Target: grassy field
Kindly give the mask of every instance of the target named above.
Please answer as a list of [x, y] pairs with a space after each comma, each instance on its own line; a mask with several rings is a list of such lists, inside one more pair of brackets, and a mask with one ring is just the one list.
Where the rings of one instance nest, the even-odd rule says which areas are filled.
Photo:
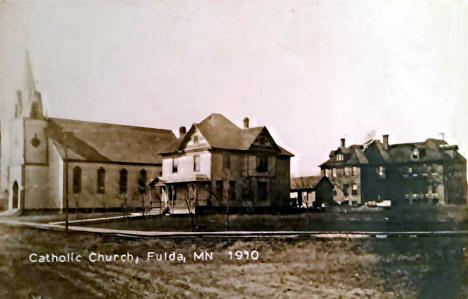
[[[62, 232], [53, 232], [0, 226], [0, 298], [30, 298], [35, 295], [44, 298], [72, 298], [117, 297], [121, 298], [196, 297], [220, 298], [233, 297], [263, 297], [286, 298], [294, 297], [367, 298], [464, 298], [468, 297], [467, 282], [468, 258], [466, 254], [467, 238], [401, 238], [336, 240], [314, 239], [263, 239], [245, 240], [223, 239], [155, 239], [126, 240], [87, 234], [71, 234], [67, 236]], [[90, 252], [111, 253], [129, 253], [143, 257], [139, 264], [118, 262], [102, 263], [92, 263], [85, 260], [80, 263], [33, 264], [27, 259], [30, 254], [61, 253], [74, 252], [86, 257]], [[148, 251], [161, 252], [178, 252], [190, 257], [194, 251], [206, 250], [214, 252], [214, 260], [206, 262], [194, 261], [188, 258], [186, 263], [176, 263], [168, 261], [144, 261]], [[227, 251], [255, 250], [259, 251], [259, 261], [230, 260]]]
[[229, 215], [229, 226], [226, 225], [226, 216], [222, 214], [198, 215], [193, 219], [194, 223], [193, 227], [191, 219], [188, 215], [182, 216], [160, 216], [132, 219], [128, 221], [122, 220], [112, 222], [87, 224], [89, 226], [107, 228], [152, 231], [223, 231], [227, 230], [236, 231], [310, 231], [424, 231], [447, 230], [468, 230], [467, 211], [463, 209], [456, 210], [431, 208], [421, 209], [394, 208], [390, 210], [375, 211], [347, 210], [332, 210], [324, 212], [317, 212], [296, 214], [260, 215], [241, 214]]

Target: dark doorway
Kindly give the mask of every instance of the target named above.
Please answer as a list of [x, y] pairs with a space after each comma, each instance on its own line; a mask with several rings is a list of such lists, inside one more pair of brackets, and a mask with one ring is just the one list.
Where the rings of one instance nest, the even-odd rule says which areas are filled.
[[15, 181], [13, 184], [12, 193], [13, 191], [13, 209], [17, 209], [18, 207], [19, 200], [19, 196], [18, 191], [19, 193], [18, 183]]

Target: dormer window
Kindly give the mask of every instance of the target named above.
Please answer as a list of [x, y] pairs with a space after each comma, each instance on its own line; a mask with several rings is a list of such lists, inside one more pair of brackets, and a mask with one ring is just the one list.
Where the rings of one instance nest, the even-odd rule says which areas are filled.
[[339, 161], [343, 161], [344, 159], [344, 157], [342, 153], [338, 153], [340, 154], [337, 154], [336, 160]]
[[380, 176], [378, 177], [385, 178], [385, 168], [384, 166], [380, 166], [378, 167], [377, 168], [377, 174]]
[[411, 157], [413, 160], [418, 160], [420, 155], [419, 150], [416, 148], [415, 148], [412, 150]]

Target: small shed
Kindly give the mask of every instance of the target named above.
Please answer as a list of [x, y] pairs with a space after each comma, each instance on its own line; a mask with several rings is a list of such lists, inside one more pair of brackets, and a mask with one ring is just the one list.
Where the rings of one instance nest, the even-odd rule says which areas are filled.
[[[327, 176], [323, 175], [321, 176], [310, 176], [291, 178], [290, 193], [297, 193], [297, 202], [294, 204], [300, 207], [303, 205], [303, 193], [305, 193], [308, 200], [311, 192], [313, 195], [313, 207], [319, 207], [323, 204], [333, 203], [333, 190], [334, 186], [332, 182]], [[309, 204], [310, 207], [310, 201]]]

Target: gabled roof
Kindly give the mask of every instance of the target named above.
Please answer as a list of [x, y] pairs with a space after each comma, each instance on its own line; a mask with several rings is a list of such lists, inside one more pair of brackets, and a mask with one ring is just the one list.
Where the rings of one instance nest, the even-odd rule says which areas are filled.
[[86, 161], [101, 162], [116, 162], [139, 163], [157, 164], [161, 163], [160, 152], [177, 139], [171, 130], [158, 129], [141, 127], [102, 123], [66, 119], [52, 118], [48, 118], [48, 132], [50, 137], [54, 142], [60, 153], [64, 154], [63, 149], [66, 145], [70, 152], [74, 154], [70, 158]]
[[323, 179], [329, 180], [333, 186], [333, 182], [327, 177], [323, 175], [318, 175], [320, 176], [308, 176], [291, 178], [290, 185], [290, 190], [300, 190], [302, 189], [315, 190], [320, 181]]
[[[183, 150], [183, 147], [195, 130], [198, 130], [208, 142], [210, 148], [217, 149], [240, 150], [245, 151], [249, 150], [254, 142], [261, 133], [271, 137], [265, 126], [242, 129], [229, 120], [221, 114], [213, 113], [199, 123], [194, 123], [185, 136], [175, 142], [164, 151], [164, 155]], [[272, 137], [271, 139], [274, 145], [274, 146], [281, 155], [294, 156], [290, 152], [279, 146], [274, 141]]]

